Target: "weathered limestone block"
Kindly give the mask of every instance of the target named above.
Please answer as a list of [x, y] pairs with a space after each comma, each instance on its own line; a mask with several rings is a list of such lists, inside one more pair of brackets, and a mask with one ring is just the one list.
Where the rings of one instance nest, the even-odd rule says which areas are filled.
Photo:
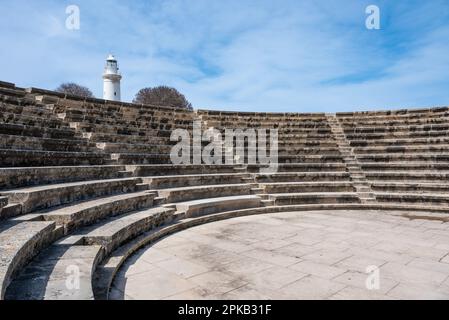
[[32, 258], [44, 247], [52, 240], [52, 232], [55, 227], [55, 222], [12, 222], [10, 223], [5, 223], [0, 226], [0, 300], [4, 299], [5, 292], [13, 276]]
[[69, 203], [112, 194], [132, 192], [136, 190], [136, 185], [141, 180], [134, 178], [128, 178], [124, 179], [118, 179], [82, 182], [78, 182], [34, 187], [3, 192], [1, 194], [8, 196], [10, 203], [21, 203], [23, 213], [28, 213], [40, 209], [44, 209]]

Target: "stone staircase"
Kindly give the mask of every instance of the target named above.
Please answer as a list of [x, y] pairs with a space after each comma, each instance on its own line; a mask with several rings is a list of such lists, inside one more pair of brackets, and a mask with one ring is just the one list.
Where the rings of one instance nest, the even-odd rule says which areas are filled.
[[354, 155], [353, 149], [347, 139], [343, 129], [338, 119], [335, 114], [327, 114], [327, 118], [332, 131], [334, 135], [340, 151], [342, 155], [348, 171], [350, 173], [351, 179], [358, 195], [362, 203], [377, 203], [376, 198], [371, 188], [371, 185], [368, 181], [355, 154]]

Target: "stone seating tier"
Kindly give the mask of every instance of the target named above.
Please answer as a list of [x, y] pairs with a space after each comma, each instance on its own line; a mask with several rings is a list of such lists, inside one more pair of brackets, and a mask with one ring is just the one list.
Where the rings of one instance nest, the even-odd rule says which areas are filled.
[[398, 162], [394, 163], [386, 162], [365, 162], [360, 164], [362, 169], [367, 173], [370, 171], [392, 171], [403, 170], [407, 171], [426, 170], [424, 171], [433, 170], [438, 170], [449, 171], [449, 163], [444, 163], [422, 162], [415, 161], [411, 162]]
[[344, 128], [369, 127], [381, 127], [404, 126], [431, 125], [444, 124], [448, 123], [449, 112], [447, 113], [442, 113], [437, 116], [433, 117], [427, 117], [411, 118], [405, 117], [402, 119], [386, 119], [382, 120], [362, 119], [357, 120], [349, 119], [339, 120]]
[[31, 167], [54, 166], [68, 166], [91, 165], [99, 165], [110, 164], [110, 155], [106, 155], [98, 153], [88, 152], [90, 153], [80, 152], [68, 152], [46, 151], [7, 149], [0, 149], [0, 167]]
[[416, 132], [439, 131], [446, 131], [449, 129], [449, 125], [446, 123], [441, 124], [421, 125], [412, 125], [406, 126], [402, 125], [394, 126], [372, 127], [368, 127], [356, 126], [352, 128], [344, 127], [345, 134], [360, 133], [374, 133], [407, 132]]
[[126, 171], [126, 166], [69, 166], [67, 167], [42, 167], [8, 168], [0, 168], [0, 190], [29, 187], [36, 185], [41, 185], [73, 182], [80, 181], [86, 181], [100, 179], [113, 179], [130, 177], [133, 173]]
[[99, 152], [95, 144], [79, 138], [69, 139], [57, 139], [23, 136], [0, 134], [0, 148], [3, 149], [28, 150], [47, 151], [72, 152]]
[[56, 139], [70, 139], [75, 138], [76, 134], [74, 130], [67, 128], [44, 128], [37, 126], [29, 126], [18, 124], [0, 123], [0, 134], [11, 135], [27, 136], [36, 137]]
[[137, 178], [124, 178], [122, 179], [112, 179], [106, 180], [74, 182], [62, 184], [55, 184], [31, 187], [19, 189], [15, 189], [11, 191], [0, 191], [0, 195], [7, 196], [10, 203], [19, 203], [22, 207], [22, 213], [27, 213], [73, 202], [119, 193], [124, 193], [136, 191], [137, 185], [141, 180]]
[[[202, 110], [195, 112], [164, 107], [154, 107], [76, 97], [33, 88], [25, 90], [8, 83], [0, 83], [0, 223], [0, 298], [47, 299], [91, 299], [106, 296], [115, 273], [128, 256], [144, 245], [166, 235], [195, 225], [243, 215], [298, 210], [360, 209], [449, 212], [449, 188], [444, 182], [449, 178], [449, 143], [448, 108], [336, 114], [253, 113], [210, 111]], [[268, 174], [259, 171], [265, 165], [172, 165], [169, 156], [172, 144], [169, 140], [171, 129], [184, 127], [191, 132], [192, 120], [201, 120], [204, 128], [213, 125], [219, 128], [279, 128], [279, 160], [277, 172]], [[80, 290], [68, 290], [64, 282], [67, 267], [74, 264], [81, 268]]]
[[284, 205], [307, 204], [319, 204], [354, 203], [360, 203], [360, 199], [356, 192], [339, 192], [335, 193], [329, 192], [320, 192], [316, 193], [312, 192], [307, 193], [294, 193], [272, 194], [269, 195], [269, 199], [273, 200], [276, 205]]
[[355, 140], [366, 139], [367, 141], [374, 140], [397, 139], [425, 138], [434, 138], [447, 137], [448, 133], [445, 130], [439, 131], [430, 130], [432, 131], [401, 132], [377, 133], [354, 133], [346, 134], [347, 139], [350, 141]]
[[449, 145], [449, 137], [444, 137], [426, 138], [409, 138], [393, 139], [371, 140], [352, 140], [349, 144], [353, 147], [359, 147], [380, 146], [404, 146], [425, 145], [423, 146], [432, 145]]

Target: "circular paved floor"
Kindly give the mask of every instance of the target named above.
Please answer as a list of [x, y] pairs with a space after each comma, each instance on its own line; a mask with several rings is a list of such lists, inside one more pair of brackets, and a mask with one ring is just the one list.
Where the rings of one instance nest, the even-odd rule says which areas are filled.
[[244, 217], [207, 224], [175, 234], [141, 250], [128, 261], [116, 277], [111, 294], [111, 299], [449, 299], [449, 223], [431, 219], [411, 219], [403, 217], [404, 213], [394, 212], [385, 213], [361, 211], [346, 211], [322, 212], [294, 212]]

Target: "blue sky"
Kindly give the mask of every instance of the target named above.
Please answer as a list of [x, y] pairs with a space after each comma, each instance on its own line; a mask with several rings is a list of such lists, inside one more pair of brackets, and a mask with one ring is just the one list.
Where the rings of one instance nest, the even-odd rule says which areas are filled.
[[[213, 0], [121, 1], [117, 0], [93, 1], [49, 1], [0, 0], [1, 17], [0, 22], [0, 80], [12, 82], [24, 87], [32, 86], [53, 89], [65, 81], [73, 81], [89, 87], [100, 98], [102, 94], [102, 75], [104, 60], [110, 51], [118, 58], [123, 77], [122, 90], [123, 100], [130, 101], [139, 89], [147, 86], [166, 85], [177, 87], [197, 108], [250, 111], [299, 112], [327, 112], [449, 105], [449, 0], [418, 1], [392, 0], [385, 1], [367, 0], [266, 1], [234, 0], [225, 1]], [[65, 29], [66, 7], [73, 4], [80, 8], [81, 28], [77, 32]], [[381, 11], [381, 30], [368, 30], [365, 26], [367, 5], [377, 5]]]

